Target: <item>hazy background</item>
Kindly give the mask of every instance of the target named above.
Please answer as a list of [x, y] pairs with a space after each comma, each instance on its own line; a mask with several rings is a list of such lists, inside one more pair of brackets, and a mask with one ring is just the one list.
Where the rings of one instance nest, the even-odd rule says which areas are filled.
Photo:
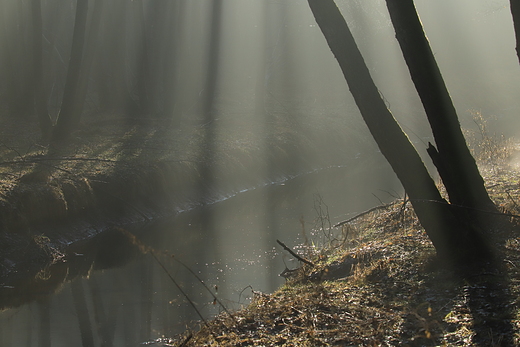
[[[184, 211], [139, 231], [152, 246], [170, 251], [195, 270], [231, 308], [246, 303], [251, 290], [271, 291], [284, 282], [278, 275], [286, 267], [298, 266], [275, 244], [278, 237], [292, 247], [304, 242], [303, 228], [319, 243], [325, 242], [319, 228], [320, 206], [334, 224], [378, 204], [402, 197], [402, 189], [365, 128], [340, 70], [304, 0], [112, 0], [103, 2], [98, 36], [87, 42], [85, 54], [92, 62], [89, 74], [81, 76], [89, 82], [81, 121], [118, 118], [158, 120], [183, 139], [176, 150], [215, 159], [209, 172], [226, 172], [226, 162], [218, 160], [238, 148], [253, 157], [249, 174], [259, 179], [239, 190], [223, 183], [216, 195], [191, 202]], [[181, 331], [187, 322], [198, 318], [159, 267], [148, 257], [137, 257], [125, 267], [112, 268], [96, 258], [90, 278], [64, 283], [56, 297], [51, 297], [0, 313], [0, 343], [35, 347], [47, 332], [55, 345], [80, 345], [79, 317], [86, 317], [115, 336], [114, 345], [128, 345]], [[475, 111], [490, 119], [488, 131], [516, 137], [520, 129], [518, 120], [520, 73], [508, 0], [416, 0], [416, 6], [464, 128], [474, 128], [473, 115]], [[422, 154], [432, 139], [423, 110], [399, 50], [384, 1], [337, 1], [389, 108]], [[0, 116], [18, 122], [37, 122], [30, 102], [34, 77], [31, 0], [0, 0]], [[48, 111], [54, 120], [59, 112], [69, 58], [76, 2], [65, 0], [42, 0], [43, 40], [43, 83]], [[186, 287], [206, 314], [219, 312], [191, 275], [171, 261], [165, 262], [173, 276]], [[78, 300], [78, 282], [83, 289], [87, 312], [73, 308]], [[100, 301], [106, 312], [115, 312], [111, 320], [97, 316]], [[90, 1], [89, 23], [92, 23], [94, 2]], [[202, 140], [189, 136], [200, 128]], [[229, 181], [243, 179], [229, 172]], [[105, 254], [112, 255], [113, 247], [104, 247]], [[101, 341], [103, 333], [95, 332], [96, 341]], [[92, 245], [93, 255], [101, 252]]]

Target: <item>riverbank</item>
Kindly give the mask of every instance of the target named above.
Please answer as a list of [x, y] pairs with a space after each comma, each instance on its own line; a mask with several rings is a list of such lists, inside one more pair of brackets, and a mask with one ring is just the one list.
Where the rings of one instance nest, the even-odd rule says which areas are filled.
[[[317, 153], [316, 147], [331, 139], [313, 130], [312, 134], [296, 129], [283, 117], [273, 117], [270, 136], [258, 132], [254, 124], [235, 120], [230, 124], [221, 118], [222, 124], [203, 125], [187, 124], [181, 128], [158, 118], [129, 119], [121, 116], [100, 114], [88, 117], [66, 146], [52, 151], [38, 143], [39, 134], [35, 122], [1, 120], [0, 132], [3, 140], [0, 150], [0, 273], [1, 307], [12, 305], [11, 294], [13, 288], [32, 288], [36, 295], [42, 295], [41, 287], [59, 286], [61, 282], [73, 279], [61, 268], [75, 262], [74, 253], [86, 253], [90, 243], [99, 244], [100, 235], [114, 226], [137, 226], [199, 206], [212, 203], [241, 191], [292, 177], [311, 167], [309, 163], [328, 165], [335, 160], [343, 163], [352, 153], [337, 154], [332, 148], [340, 148], [329, 143], [327, 154]], [[43, 280], [40, 271], [46, 272]]]
[[[196, 332], [189, 331], [175, 338], [156, 341], [158, 345], [171, 346], [448, 346], [505, 346], [520, 345], [520, 324], [518, 300], [520, 292], [520, 239], [518, 235], [518, 217], [503, 217], [511, 220], [515, 226], [514, 231], [497, 228], [492, 235], [492, 241], [498, 250], [503, 267], [501, 271], [493, 272], [483, 269], [465, 280], [443, 267], [408, 202], [397, 201], [344, 224], [336, 233], [345, 236], [324, 249], [314, 249], [308, 245], [298, 253], [314, 265], [305, 264], [288, 278], [286, 285], [271, 295], [252, 291], [252, 303], [241, 310], [232, 313], [224, 312], [212, 320], [200, 323], [201, 329]], [[494, 200], [504, 213], [519, 215], [520, 188], [518, 184], [519, 171], [513, 168], [495, 167], [484, 170], [487, 186]]]

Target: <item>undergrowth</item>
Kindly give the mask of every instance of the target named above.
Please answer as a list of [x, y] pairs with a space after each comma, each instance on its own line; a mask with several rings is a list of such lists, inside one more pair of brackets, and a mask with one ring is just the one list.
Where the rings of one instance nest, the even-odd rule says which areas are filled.
[[491, 272], [484, 270], [462, 280], [443, 267], [436, 257], [433, 246], [422, 228], [409, 202], [405, 199], [375, 208], [347, 221], [334, 225], [330, 223], [326, 205], [320, 197], [316, 197], [317, 228], [325, 239], [322, 249], [309, 242], [302, 222], [302, 231], [307, 244], [300, 253], [314, 265], [304, 264], [296, 271], [290, 273], [284, 286], [272, 294], [253, 292], [251, 304], [236, 312], [217, 316], [196, 332], [190, 330], [174, 338], [160, 339], [152, 342], [166, 346], [507, 346], [520, 345], [520, 313], [517, 299], [520, 294], [520, 238], [517, 231], [520, 211], [520, 189], [517, 171], [507, 163], [515, 149], [509, 141], [488, 133], [484, 118], [479, 113], [475, 115], [480, 134], [469, 139], [474, 153], [479, 162], [490, 194], [499, 208], [514, 226], [514, 230], [496, 228], [492, 236], [504, 266], [501, 271]]

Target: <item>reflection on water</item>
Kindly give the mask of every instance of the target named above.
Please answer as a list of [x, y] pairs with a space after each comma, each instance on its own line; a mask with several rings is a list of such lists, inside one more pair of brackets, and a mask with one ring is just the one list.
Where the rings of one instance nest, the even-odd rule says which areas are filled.
[[[276, 245], [277, 238], [292, 246], [302, 243], [301, 217], [305, 222], [305, 228], [310, 234], [316, 215], [314, 204], [317, 194], [327, 206], [333, 223], [346, 219], [350, 215], [378, 204], [379, 200], [388, 201], [401, 189], [387, 166], [366, 161], [347, 166], [320, 170], [282, 182], [243, 192], [220, 202], [200, 207], [131, 231], [144, 243], [159, 252], [158, 262], [149, 254], [142, 254], [134, 244], [117, 231], [98, 236], [87, 245], [81, 245], [66, 255], [66, 262], [58, 262], [48, 270], [47, 276], [27, 284], [26, 288], [2, 288], [2, 305], [18, 306], [0, 312], [0, 346], [131, 346], [163, 336], [170, 336], [196, 324], [199, 319], [195, 311], [177, 289], [171, 278], [179, 284], [204, 316], [209, 317], [222, 311], [210, 293], [177, 260], [187, 265], [228, 308], [235, 309], [247, 303], [252, 290], [267, 292], [272, 291], [285, 281], [279, 275], [286, 267], [293, 268], [299, 265]], [[18, 305], [30, 295], [31, 302]], [[57, 291], [54, 295], [47, 295], [47, 291]]]

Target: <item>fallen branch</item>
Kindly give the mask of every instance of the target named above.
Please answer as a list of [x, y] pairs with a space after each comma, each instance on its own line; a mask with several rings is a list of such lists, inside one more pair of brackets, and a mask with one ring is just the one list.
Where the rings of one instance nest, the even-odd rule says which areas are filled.
[[370, 209], [360, 213], [355, 216], [344, 221], [338, 223], [333, 226], [335, 228], [351, 222], [363, 216], [372, 212], [380, 209], [384, 209], [394, 205], [400, 201], [393, 201], [393, 202], [386, 204], [376, 206]]
[[6, 161], [0, 162], [0, 165], [23, 164], [32, 163], [36, 163], [48, 161], [88, 161], [103, 162], [116, 163], [119, 161], [107, 159], [93, 158], [71, 157], [58, 157], [54, 158], [50, 157], [30, 158], [23, 158], [23, 156], [20, 160]]
[[487, 210], [470, 207], [456, 204], [452, 204], [446, 201], [429, 200], [423, 199], [413, 199], [415, 200], [410, 200], [412, 201], [434, 203], [448, 205], [451, 207], [463, 209], [470, 210], [482, 213], [500, 216], [504, 216], [514, 218], [520, 218], [520, 215], [509, 213], [502, 212], [488, 211]]
[[[124, 160], [117, 160], [96, 158], [74, 157], [46, 157], [26, 158], [22, 157], [18, 160], [4, 161], [0, 162], [0, 166], [8, 165], [23, 164], [33, 164], [48, 161], [84, 161], [99, 162], [119, 164], [128, 162]], [[198, 161], [186, 160], [164, 160], [164, 162], [168, 162], [185, 163], [183, 162], [192, 163], [199, 163]]]
[[288, 252], [294, 257], [298, 260], [309, 265], [314, 266], [314, 264], [308, 260], [305, 259], [300, 256], [293, 251], [282, 242], [278, 240], [276, 240], [278, 244], [279, 244]]

